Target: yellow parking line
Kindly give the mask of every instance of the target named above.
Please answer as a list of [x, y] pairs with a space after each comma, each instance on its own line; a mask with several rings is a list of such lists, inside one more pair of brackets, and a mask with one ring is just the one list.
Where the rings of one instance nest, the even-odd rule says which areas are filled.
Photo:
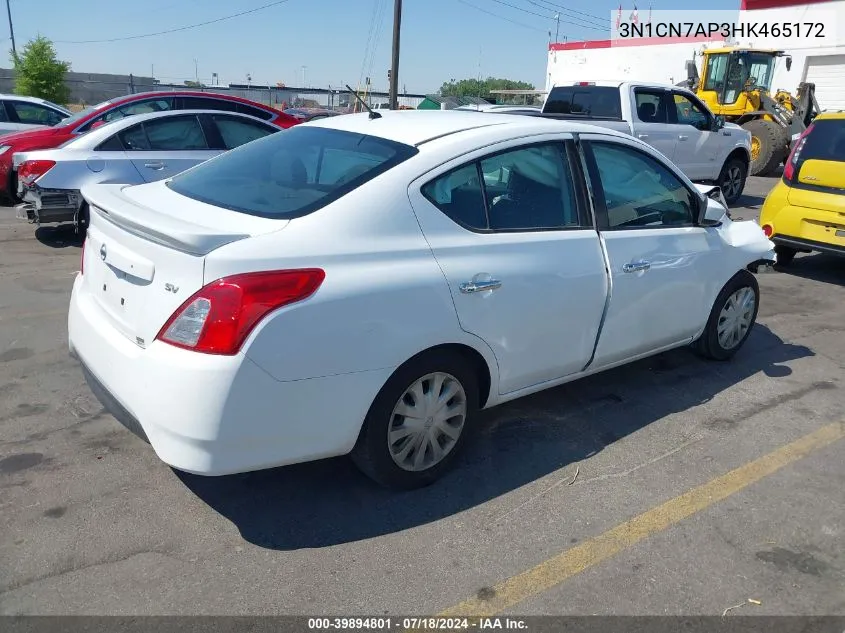
[[477, 597], [470, 598], [438, 614], [444, 617], [466, 616], [471, 617], [487, 617], [495, 615], [529, 598], [558, 585], [573, 576], [619, 553], [629, 547], [736, 493], [815, 451], [845, 437], [845, 422], [839, 421], [825, 426], [797, 440], [649, 510], [632, 519], [613, 528], [608, 531], [500, 583], [485, 593], [484, 599]]

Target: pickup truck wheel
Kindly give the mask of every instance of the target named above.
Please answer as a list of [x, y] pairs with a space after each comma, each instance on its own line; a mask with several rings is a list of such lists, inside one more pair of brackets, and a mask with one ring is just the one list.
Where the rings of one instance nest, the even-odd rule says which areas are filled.
[[706, 326], [701, 336], [694, 344], [694, 349], [705, 358], [722, 361], [730, 359], [742, 346], [750, 334], [756, 319], [759, 303], [759, 287], [755, 276], [746, 270], [741, 270], [725, 285], [715, 300]]
[[751, 133], [751, 162], [749, 168], [749, 174], [753, 176], [764, 176], [769, 175], [778, 167], [785, 157], [786, 137], [784, 130], [775, 122], [762, 119], [755, 119], [745, 123], [741, 126]]
[[729, 205], [733, 205], [740, 198], [744, 188], [747, 175], [747, 168], [745, 162], [738, 158], [729, 158], [724, 164], [720, 173], [718, 182], [726, 201]]
[[394, 372], [377, 395], [367, 415], [357, 442], [351, 454], [354, 463], [371, 478], [386, 487], [396, 489], [414, 489], [431, 484], [449, 468], [468, 436], [479, 402], [478, 378], [472, 365], [460, 355], [443, 350], [434, 350], [409, 361]]

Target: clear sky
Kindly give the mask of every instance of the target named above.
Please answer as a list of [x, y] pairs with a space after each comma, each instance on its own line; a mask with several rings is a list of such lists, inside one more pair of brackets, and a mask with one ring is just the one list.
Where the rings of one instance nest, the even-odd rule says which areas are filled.
[[[17, 47], [39, 33], [53, 40], [60, 58], [71, 62], [73, 71], [153, 75], [165, 83], [198, 78], [208, 84], [214, 71], [222, 83], [245, 83], [249, 72], [253, 83], [299, 85], [320, 86], [357, 85], [362, 74], [372, 76], [373, 89], [386, 89], [392, 36], [393, 0], [292, 0], [232, 19], [173, 33], [114, 42], [74, 42], [128, 37], [187, 26], [268, 5], [273, 0], [76, 0], [10, 0]], [[559, 41], [608, 38], [611, 12], [618, 10], [620, 0], [403, 0], [400, 82], [408, 92], [435, 92], [444, 81], [482, 75], [528, 81], [540, 88], [544, 85], [549, 37], [557, 28], [554, 15], [560, 13]], [[652, 0], [654, 10], [695, 7], [691, 0]], [[708, 9], [737, 9], [739, 0], [710, 0]], [[649, 0], [641, 0], [638, 6], [640, 17], [648, 12]], [[0, 35], [9, 35], [4, 17], [0, 12]], [[624, 10], [629, 13], [635, 4], [630, 0], [623, 1]]]

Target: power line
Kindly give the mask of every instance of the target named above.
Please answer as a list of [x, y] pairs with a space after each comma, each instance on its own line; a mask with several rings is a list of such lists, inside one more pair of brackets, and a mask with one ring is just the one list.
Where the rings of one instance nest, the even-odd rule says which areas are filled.
[[[605, 30], [609, 30], [607, 26], [604, 26], [609, 22], [596, 18], [584, 18], [562, 14], [562, 17], [566, 17], [583, 22], [590, 26], [603, 26]], [[545, 6], [533, 0], [525, 0], [530, 4], [547, 11], [553, 11], [559, 14], [563, 11], [570, 11], [560, 7], [557, 7], [551, 3], [546, 2], [549, 6]]]
[[519, 22], [484, 9], [464, 0], [456, 0], [459, 2], [476, 9], [482, 12], [497, 18], [522, 27], [541, 32], [546, 33], [548, 30], [542, 29]]
[[[561, 5], [558, 5], [548, 0], [539, 0], [544, 3], [551, 6], [557, 11], [563, 11], [572, 13], [584, 16], [601, 22], [605, 22], [607, 18], [602, 18], [596, 15], [572, 9], [567, 8]], [[535, 3], [528, 0], [533, 4]]]
[[252, 9], [243, 11], [230, 15], [219, 18], [198, 23], [161, 31], [139, 35], [97, 40], [68, 41], [56, 40], [54, 43], [71, 44], [105, 43], [139, 39], [178, 32], [184, 31], [220, 22], [256, 12], [288, 2], [289, 0], [275, 0], [277, 1]]
[[[523, 12], [549, 20], [553, 19], [551, 16], [538, 13], [509, 3], [502, 0], [492, 0], [495, 2]], [[606, 31], [607, 29], [592, 25], [580, 24], [564, 20], [560, 20], [561, 23], [570, 24], [575, 26], [579, 26], [583, 28], [588, 28], [599, 31]]]

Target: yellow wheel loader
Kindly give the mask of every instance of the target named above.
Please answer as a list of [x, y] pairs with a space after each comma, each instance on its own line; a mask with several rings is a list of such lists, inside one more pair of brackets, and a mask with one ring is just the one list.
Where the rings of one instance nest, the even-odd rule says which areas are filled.
[[694, 90], [700, 99], [706, 103], [713, 113], [741, 126], [751, 133], [751, 162], [748, 175], [771, 175], [787, 157], [792, 141], [800, 135], [819, 111], [814, 84], [801, 83], [795, 95], [779, 88], [772, 96], [771, 86], [777, 59], [784, 56], [787, 70], [791, 69], [792, 58], [783, 51], [737, 47], [704, 49], [701, 53], [703, 63], [700, 76], [694, 59], [686, 62], [688, 80], [680, 84]]

